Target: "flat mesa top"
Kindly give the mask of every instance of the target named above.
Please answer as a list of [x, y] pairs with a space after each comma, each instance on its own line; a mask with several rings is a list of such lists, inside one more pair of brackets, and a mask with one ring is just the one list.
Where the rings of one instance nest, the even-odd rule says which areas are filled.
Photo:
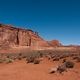
[[15, 27], [10, 24], [6, 25], [2, 24], [0, 24], [0, 28], [10, 29], [14, 30], [12, 29], [16, 29], [20, 30], [33, 32], [31, 29], [25, 29], [17, 27]]

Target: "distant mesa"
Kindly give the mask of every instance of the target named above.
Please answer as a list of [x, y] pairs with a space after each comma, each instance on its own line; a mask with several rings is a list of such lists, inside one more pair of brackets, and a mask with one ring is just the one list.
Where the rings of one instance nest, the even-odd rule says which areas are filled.
[[57, 47], [62, 46], [61, 42], [57, 40], [53, 40], [49, 42], [52, 46], [56, 46]]

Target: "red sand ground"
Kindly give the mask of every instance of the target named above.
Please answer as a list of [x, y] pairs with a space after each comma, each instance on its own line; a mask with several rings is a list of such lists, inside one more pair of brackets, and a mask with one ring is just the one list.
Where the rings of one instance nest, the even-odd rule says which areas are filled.
[[31, 64], [33, 63], [27, 64], [26, 61], [22, 60], [20, 61], [16, 61], [12, 63], [8, 64], [3, 63], [1, 64], [0, 65], [0, 80], [80, 80], [80, 63], [76, 63], [75, 67], [72, 69], [68, 70], [68, 71], [63, 73], [63, 74], [56, 73], [52, 74], [49, 74], [49, 69], [56, 66], [60, 64], [60, 62], [51, 62], [45, 59], [39, 64]]

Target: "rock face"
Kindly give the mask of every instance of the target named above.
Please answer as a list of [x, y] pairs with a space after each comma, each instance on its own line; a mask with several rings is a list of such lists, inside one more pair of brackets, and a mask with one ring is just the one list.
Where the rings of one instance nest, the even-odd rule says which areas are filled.
[[39, 36], [38, 33], [39, 32], [33, 32], [32, 30], [28, 29], [24, 29], [13, 27], [12, 25], [8, 25], [0, 24], [0, 48], [16, 47], [21, 46], [26, 46], [31, 47], [29, 46], [35, 47], [33, 46], [42, 47], [47, 47], [56, 46], [60, 46], [60, 42], [56, 40], [50, 41], [46, 41]]
[[34, 46], [38, 45], [38, 42], [43, 41], [41, 42], [45, 42], [38, 34], [37, 32], [33, 32], [32, 30], [26, 29], [17, 28], [13, 27], [10, 25], [6, 25], [0, 24], [0, 46], [11, 46], [9, 47], [14, 46]]
[[48, 42], [53, 46], [54, 46], [58, 47], [63, 45], [57, 40], [53, 40]]

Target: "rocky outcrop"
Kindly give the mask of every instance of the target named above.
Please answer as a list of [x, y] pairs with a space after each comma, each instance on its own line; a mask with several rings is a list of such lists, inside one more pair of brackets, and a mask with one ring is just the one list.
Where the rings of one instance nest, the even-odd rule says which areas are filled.
[[37, 45], [39, 41], [44, 41], [38, 34], [37, 32], [33, 32], [32, 30], [26, 29], [16, 28], [10, 25], [6, 25], [0, 24], [0, 46], [11, 46], [9, 47], [18, 46], [36, 46]]
[[46, 41], [39, 36], [38, 33], [39, 32], [35, 32], [29, 29], [25, 29], [13, 27], [12, 25], [8, 25], [0, 24], [0, 48], [5, 48], [14, 47], [25, 46], [32, 47], [30, 46], [34, 47], [38, 47], [36, 48], [41, 47], [49, 47], [56, 46], [60, 46], [61, 44], [58, 40], [48, 41]]
[[61, 41], [55, 40], [51, 40], [53, 41], [49, 41], [49, 45], [50, 44], [55, 47], [58, 47], [63, 45], [59, 42]]

